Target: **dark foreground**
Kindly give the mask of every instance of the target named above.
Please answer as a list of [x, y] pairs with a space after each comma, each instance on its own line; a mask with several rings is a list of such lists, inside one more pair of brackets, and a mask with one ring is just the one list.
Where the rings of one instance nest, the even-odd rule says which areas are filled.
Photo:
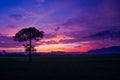
[[66, 80], [70, 79], [79, 80], [120, 80], [120, 55], [112, 55], [110, 56], [69, 56], [49, 57], [34, 56], [33, 58], [33, 62], [31, 63], [28, 62], [28, 57], [20, 57], [10, 56], [12, 57], [5, 56], [1, 56], [0, 59], [0, 80], [7, 80], [5, 79], [14, 80], [48, 80], [52, 79], [57, 80], [61, 80], [66, 79]]

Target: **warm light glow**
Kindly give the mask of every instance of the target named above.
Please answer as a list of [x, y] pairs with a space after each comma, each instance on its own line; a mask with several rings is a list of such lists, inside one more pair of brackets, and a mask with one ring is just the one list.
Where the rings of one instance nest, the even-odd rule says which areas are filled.
[[41, 45], [36, 47], [38, 52], [45, 52], [58, 51], [66, 51], [66, 49], [70, 49], [78, 46], [80, 45], [77, 43], [70, 43], [68, 44], [53, 44], [49, 45], [47, 44]]
[[58, 42], [62, 40], [70, 40], [75, 39], [64, 35], [57, 35], [56, 37], [48, 39], [44, 39], [40, 41], [50, 42], [48, 41], [53, 41]]

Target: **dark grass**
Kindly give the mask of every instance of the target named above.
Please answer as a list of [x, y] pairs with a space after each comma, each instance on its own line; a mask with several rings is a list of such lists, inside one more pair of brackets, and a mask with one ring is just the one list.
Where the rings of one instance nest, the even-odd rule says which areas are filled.
[[52, 79], [59, 80], [67, 79], [82, 80], [120, 80], [120, 55], [111, 55], [107, 56], [33, 56], [33, 62], [29, 63], [28, 61], [28, 57], [26, 56], [1, 56], [0, 59], [0, 80], [8, 79], [11, 80], [26, 80], [30, 79], [35, 80], [48, 80]]

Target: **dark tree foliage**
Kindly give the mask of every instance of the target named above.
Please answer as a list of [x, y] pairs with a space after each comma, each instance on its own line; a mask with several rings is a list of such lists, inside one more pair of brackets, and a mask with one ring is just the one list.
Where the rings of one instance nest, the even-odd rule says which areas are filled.
[[[25, 47], [25, 51], [28, 52], [30, 51], [30, 44], [25, 44], [27, 45], [22, 45]], [[31, 51], [34, 52], [36, 51], [35, 47], [32, 45], [31, 47]]]
[[40, 31], [33, 27], [29, 27], [31, 28], [25, 28], [21, 30], [17, 33], [15, 34], [14, 39], [15, 41], [24, 42], [22, 41], [34, 40], [38, 41], [39, 40], [42, 38], [43, 38], [44, 34], [43, 36], [44, 32], [42, 31]]
[[23, 42], [24, 41], [29, 41], [29, 44], [25, 45], [24, 46], [26, 51], [29, 52], [29, 62], [33, 61], [32, 60], [31, 56], [31, 52], [37, 50], [33, 47], [35, 46], [32, 46], [32, 40], [38, 41], [43, 38], [44, 34], [44, 32], [42, 31], [40, 31], [33, 27], [28, 27], [30, 28], [25, 28], [17, 32], [14, 37], [13, 37], [15, 41]]

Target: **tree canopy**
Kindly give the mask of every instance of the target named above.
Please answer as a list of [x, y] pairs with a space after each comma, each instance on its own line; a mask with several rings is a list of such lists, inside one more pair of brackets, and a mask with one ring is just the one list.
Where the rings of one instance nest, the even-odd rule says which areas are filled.
[[14, 37], [14, 40], [17, 41], [21, 42], [31, 40], [37, 40], [37, 41], [41, 39], [42, 37], [43, 39], [44, 33], [43, 31], [40, 31], [33, 27], [29, 27], [31, 28], [25, 28], [17, 32]]

